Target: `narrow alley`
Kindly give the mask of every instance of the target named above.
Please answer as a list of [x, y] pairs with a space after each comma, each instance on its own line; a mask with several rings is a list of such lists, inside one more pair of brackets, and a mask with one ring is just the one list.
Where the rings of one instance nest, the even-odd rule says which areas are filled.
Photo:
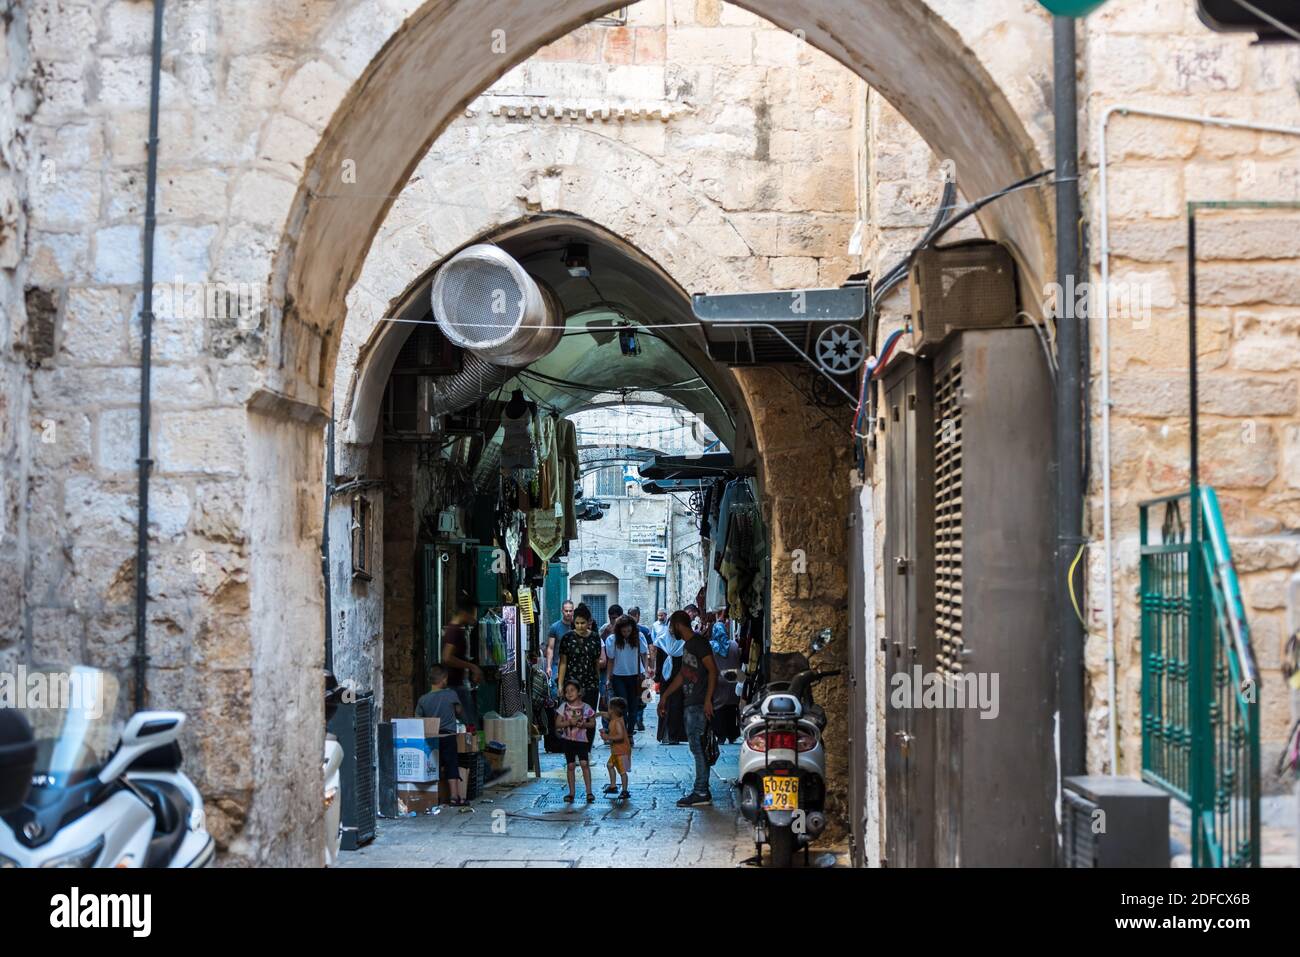
[[[646, 731], [636, 735], [630, 800], [621, 803], [601, 794], [608, 750], [600, 745], [592, 753], [593, 786], [598, 800], [590, 806], [583, 803], [580, 777], [577, 802], [570, 806], [561, 800], [566, 792], [564, 758], [559, 754], [541, 754], [542, 775], [515, 786], [492, 787], [464, 813], [444, 804], [436, 813], [378, 822], [376, 840], [340, 858], [339, 867], [581, 867], [585, 866], [690, 867], [738, 867], [755, 854], [751, 829], [737, 813], [733, 786], [739, 745], [721, 745], [721, 756], [712, 771], [712, 807], [676, 808], [676, 801], [692, 786], [693, 762], [687, 745], [661, 745], [656, 741], [653, 705], [646, 712]], [[831, 849], [819, 848], [811, 853], [812, 866], [835, 866], [842, 858]]]

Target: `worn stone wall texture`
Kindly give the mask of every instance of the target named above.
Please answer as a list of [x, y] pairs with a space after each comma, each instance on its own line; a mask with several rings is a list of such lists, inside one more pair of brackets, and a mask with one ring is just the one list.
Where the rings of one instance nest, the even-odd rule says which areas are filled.
[[[1118, 702], [1120, 769], [1133, 775], [1140, 769], [1140, 672], [1137, 592], [1138, 501], [1186, 487], [1188, 459], [1186, 202], [1213, 200], [1300, 201], [1300, 135], [1283, 135], [1116, 114], [1107, 125], [1112, 296], [1110, 313], [1111, 428], [1118, 697], [1113, 699], [1105, 679], [1104, 592], [1100, 482], [1101, 413], [1099, 322], [1092, 321], [1092, 475], [1088, 569], [1089, 768], [1107, 771], [1106, 725], [1113, 700]], [[1300, 214], [1295, 211], [1201, 213], [1198, 250], [1198, 364], [1201, 387], [1201, 480], [1216, 486], [1243, 585], [1261, 680], [1263, 768], [1270, 769], [1289, 725], [1287, 693], [1278, 668], [1285, 632], [1286, 581], [1300, 566], [1300, 523], [1294, 455], [1300, 423], [1297, 332], [1300, 317]], [[1100, 123], [1109, 107], [1130, 106], [1300, 128], [1300, 52], [1295, 45], [1252, 45], [1249, 38], [1209, 34], [1199, 23], [1191, 3], [1115, 0], [1089, 19], [1082, 62], [1087, 156], [1093, 281], [1098, 281], [1102, 240], [1098, 173]]]
[[[28, 217], [26, 197], [29, 150], [28, 125], [35, 100], [27, 68], [28, 59], [26, 10], [11, 1], [0, 7], [0, 277], [0, 605], [8, 611], [0, 625], [0, 669], [11, 672], [22, 654], [27, 618], [25, 489], [30, 456], [50, 443], [32, 446], [29, 414], [30, 386], [28, 363], [41, 360], [49, 349], [52, 320], [46, 300], [36, 297], [33, 320], [28, 314], [25, 291], [26, 271], [23, 255]], [[46, 422], [40, 430], [44, 437], [58, 434], [58, 422]], [[85, 426], [84, 420], [71, 423], [74, 435]]]
[[[507, 2], [177, 0], [167, 6], [161, 101], [156, 310], [148, 677], [150, 703], [184, 708], [191, 718], [184, 745], [227, 861], [310, 865], [320, 860], [319, 804], [284, 800], [319, 790], [322, 593], [318, 555], [323, 420], [352, 284], [397, 193], [447, 120], [532, 51], [613, 5], [596, 0], [532, 5]], [[133, 651], [134, 485], [142, 233], [152, 6], [132, 0], [33, 0], [7, 22], [0, 90], [17, 104], [0, 126], [0, 200], [16, 193], [18, 213], [0, 201], [0, 256], [22, 239], [22, 263], [4, 274], [5, 352], [4, 381], [5, 582], [20, 580], [25, 598], [17, 656], [43, 664], [83, 661], [125, 671]], [[629, 210], [610, 229], [661, 238], [652, 255], [688, 288], [735, 289], [841, 279], [853, 205], [832, 230], [800, 215], [853, 188], [852, 151], [829, 148], [850, 122], [833, 109], [835, 72], [801, 64], [768, 100], [743, 96], [792, 42], [723, 5], [673, 0], [664, 36], [663, 102], [710, 95], [717, 112], [642, 124], [627, 142], [574, 126], [554, 142], [592, 150], [609, 183], [623, 178]], [[943, 154], [958, 159], [958, 182], [973, 193], [1040, 165], [1048, 147], [1046, 19], [1033, 1], [754, 0], [750, 5], [870, 79]], [[780, 548], [800, 548], [812, 528], [820, 531], [808, 552], [816, 595], [833, 595], [835, 554], [845, 530], [829, 520], [831, 478], [846, 467], [808, 419], [807, 405], [774, 372], [743, 375], [775, 488], [768, 498]], [[984, 227], [1017, 243], [1034, 273], [1042, 276], [1049, 233], [1043, 203], [1021, 195], [986, 213]], [[602, 180], [546, 175], [554, 159], [507, 201], [527, 209], [572, 208]], [[634, 22], [612, 47], [632, 88], [658, 74], [655, 24]], [[785, 583], [780, 635], [802, 634], [827, 601]], [[467, 116], [464, 161], [491, 164], [493, 140], [550, 120], [512, 123], [508, 114], [477, 141]], [[827, 492], [799, 499], [802, 466], [828, 476]], [[385, 305], [406, 282], [359, 291]], [[54, 423], [56, 440], [38, 445], [31, 423]], [[560, 59], [589, 56], [577, 39]], [[697, 64], [680, 75], [667, 69], [671, 60]], [[1138, 58], [1115, 57], [1117, 78]], [[807, 175], [810, 155], [829, 178]]]

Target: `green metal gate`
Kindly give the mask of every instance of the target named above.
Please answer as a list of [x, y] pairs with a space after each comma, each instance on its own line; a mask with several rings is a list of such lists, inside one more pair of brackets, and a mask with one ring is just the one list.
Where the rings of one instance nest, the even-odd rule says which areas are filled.
[[[1193, 486], [1193, 492], [1151, 500], [1140, 504], [1141, 559], [1140, 570], [1142, 670], [1142, 776], [1189, 807], [1192, 826], [1193, 867], [1258, 867], [1260, 854], [1259, 815], [1260, 776], [1258, 678], [1239, 586], [1215, 491], [1207, 486]], [[1189, 505], [1194, 495], [1201, 505], [1194, 513]], [[1151, 540], [1158, 520], [1159, 539]]]

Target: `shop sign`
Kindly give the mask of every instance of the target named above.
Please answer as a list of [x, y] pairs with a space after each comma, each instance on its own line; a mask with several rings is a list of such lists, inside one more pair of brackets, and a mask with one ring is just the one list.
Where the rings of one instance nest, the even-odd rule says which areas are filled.
[[666, 525], [650, 523], [633, 523], [629, 525], [630, 541], [632, 545], [656, 545], [662, 542], [666, 533]]

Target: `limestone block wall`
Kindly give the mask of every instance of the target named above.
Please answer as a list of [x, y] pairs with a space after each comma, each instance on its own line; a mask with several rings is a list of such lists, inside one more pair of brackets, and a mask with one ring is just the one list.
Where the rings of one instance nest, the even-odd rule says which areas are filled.
[[[1188, 458], [1186, 202], [1196, 200], [1300, 200], [1300, 137], [1221, 128], [1205, 124], [1116, 115], [1108, 123], [1111, 314], [1110, 334], [1112, 467], [1120, 770], [1136, 774], [1140, 766], [1140, 669], [1136, 593], [1138, 500], [1186, 487]], [[1261, 678], [1263, 767], [1269, 770], [1289, 724], [1287, 693], [1277, 666], [1285, 636], [1285, 582], [1300, 566], [1300, 527], [1294, 470], [1295, 439], [1300, 430], [1300, 356], [1294, 347], [1300, 312], [1300, 213], [1231, 211], [1200, 215], [1198, 284], [1202, 480], [1217, 487], [1244, 588]], [[1091, 224], [1092, 280], [1099, 279], [1101, 202], [1098, 178], [1100, 124], [1108, 108], [1130, 106], [1300, 128], [1300, 51], [1293, 45], [1252, 45], [1249, 38], [1211, 34], [1202, 28], [1190, 3], [1113, 0], [1086, 22], [1081, 138], [1088, 151], [1087, 199]], [[1088, 519], [1095, 544], [1089, 549], [1089, 768], [1108, 770], [1105, 730], [1112, 701], [1105, 677], [1100, 475], [1100, 331], [1094, 318], [1092, 333], [1092, 478]]]
[[[149, 700], [188, 711], [187, 766], [202, 787], [225, 860], [293, 864], [319, 860], [319, 807], [283, 798], [318, 788], [321, 589], [318, 560], [323, 419], [348, 289], [401, 180], [444, 119], [538, 44], [557, 38], [602, 6], [593, 0], [534, 6], [488, 0], [474, 5], [396, 0], [254, 3], [243, 0], [178, 0], [168, 5], [163, 64], [157, 281], [174, 286], [156, 307]], [[6, 433], [0, 447], [8, 490], [3, 556], [13, 555], [26, 603], [18, 646], [26, 660], [51, 663], [81, 660], [125, 670], [132, 651], [135, 419], [151, 7], [131, 0], [33, 0], [8, 18], [0, 90], [30, 89], [32, 99], [10, 112], [21, 138], [0, 124], [0, 144], [22, 140], [31, 151], [15, 217], [0, 203], [3, 239], [22, 235], [22, 308], [14, 309], [18, 285], [6, 274], [4, 375], [12, 378], [31, 358], [12, 352], [32, 328], [42, 356], [17, 384], [4, 382]], [[666, 69], [662, 100], [686, 102], [709, 84], [719, 110], [695, 129], [664, 129], [665, 147], [680, 165], [636, 163], [568, 179], [540, 164], [521, 201], [511, 192], [503, 210], [619, 206], [592, 185], [622, 179], [625, 197], [660, 196], [607, 225], [623, 234], [659, 235], [653, 255], [689, 288], [750, 288], [799, 282], [813, 267], [837, 281], [845, 271], [832, 263], [851, 231], [852, 205], [801, 218], [798, 210], [823, 204], [800, 170], [838, 131], [825, 71], [813, 62], [767, 104], [738, 95], [786, 37], [746, 25], [744, 14], [705, 1], [673, 3], [664, 42], [703, 58], [725, 53], [695, 29], [735, 30], [734, 54], [749, 61], [740, 73], [701, 69], [676, 82]], [[883, 85], [920, 128], [973, 158], [975, 180], [1009, 142], [1037, 152], [1046, 143], [1040, 66], [1023, 62], [1044, 21], [1029, 0], [1003, 0], [975, 7], [960, 0], [897, 5], [879, 0], [756, 0], [754, 5]], [[761, 188], [733, 174], [726, 150], [752, 147], [784, 163], [779, 182], [802, 192], [799, 207], [768, 200], [776, 173]], [[803, 420], [780, 381], [753, 378], [753, 399]], [[997, 220], [1028, 248], [1044, 235], [1041, 210], [1027, 205], [1028, 217]], [[819, 441], [772, 414], [772, 448], [794, 459], [796, 443]], [[573, 129], [557, 142], [589, 144], [603, 163], [626, 144]], [[952, 99], [990, 121], [954, 131], [938, 106]], [[645, 57], [654, 57], [653, 23], [633, 21], [631, 67], [651, 67], [634, 42], [643, 24]], [[789, 469], [789, 490], [771, 497], [774, 509], [796, 508], [802, 490]], [[60, 439], [37, 448], [29, 423], [49, 421]], [[411, 279], [367, 288], [382, 306]], [[444, 190], [432, 215], [456, 217], [455, 190]], [[492, 154], [468, 139], [461, 151], [469, 161], [492, 164]], [[404, 269], [427, 269], [428, 255], [418, 246]], [[502, 24], [510, 40], [505, 51], [487, 51]], [[817, 158], [829, 170], [844, 166], [838, 152]], [[462, 203], [467, 227], [477, 203]]]
[[[24, 490], [31, 453], [30, 388], [28, 361], [39, 361], [49, 350], [52, 321], [47, 304], [38, 297], [33, 303], [35, 320], [29, 318], [24, 287], [26, 271], [23, 256], [27, 228], [26, 177], [30, 158], [23, 127], [29, 121], [34, 99], [27, 77], [27, 13], [20, 5], [9, 3], [0, 8], [0, 28], [0, 605], [8, 611], [0, 625], [0, 670], [10, 671], [25, 653], [26, 629], [25, 559], [26, 545]], [[42, 436], [58, 435], [57, 423], [47, 423], [41, 429]]]

